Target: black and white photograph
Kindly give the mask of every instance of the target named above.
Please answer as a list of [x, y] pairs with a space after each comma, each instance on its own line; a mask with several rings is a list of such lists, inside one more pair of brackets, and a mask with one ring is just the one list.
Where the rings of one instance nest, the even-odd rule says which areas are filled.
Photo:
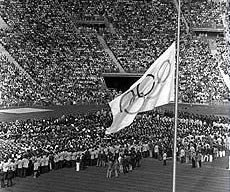
[[0, 0], [0, 192], [230, 192], [230, 0]]

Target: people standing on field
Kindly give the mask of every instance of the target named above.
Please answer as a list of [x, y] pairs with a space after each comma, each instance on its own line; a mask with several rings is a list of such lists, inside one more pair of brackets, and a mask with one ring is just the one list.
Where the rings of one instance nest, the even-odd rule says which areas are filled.
[[201, 168], [202, 159], [202, 155], [200, 151], [198, 152], [197, 153], [197, 167], [200, 168]]
[[166, 152], [163, 152], [163, 165], [166, 166], [167, 154]]
[[4, 188], [5, 186], [4, 174], [2, 168], [2, 163], [0, 166], [0, 176], [1, 188]]
[[186, 162], [185, 161], [185, 152], [184, 148], [181, 148], [180, 153], [181, 164], [182, 163]]
[[13, 173], [14, 165], [12, 161], [10, 161], [8, 165], [8, 169], [6, 178], [7, 182], [7, 187], [11, 187], [13, 184], [12, 179], [13, 181], [13, 175], [14, 177]]
[[118, 177], [119, 175], [119, 163], [117, 158], [114, 162], [113, 167], [115, 175], [115, 177]]
[[24, 175], [21, 177], [26, 177], [28, 175], [29, 167], [29, 160], [26, 156], [24, 157], [23, 157], [22, 161], [23, 163], [22, 168], [23, 166], [22, 170], [23, 168], [22, 173], [23, 171], [22, 175]]
[[112, 167], [113, 169], [112, 165], [113, 167], [113, 162], [111, 158], [108, 160], [107, 167], [108, 165], [107, 170], [106, 178], [107, 176], [107, 178], [111, 178], [112, 174]]
[[39, 176], [39, 172], [40, 164], [39, 159], [35, 159], [33, 170], [33, 177], [36, 178]]
[[197, 153], [193, 152], [191, 153], [192, 167], [192, 168], [196, 168], [196, 154]]
[[[59, 169], [67, 167], [72, 167], [76, 168], [76, 162], [80, 162], [80, 170], [90, 165], [96, 165], [99, 167], [108, 165], [108, 160], [112, 158], [112, 172], [107, 176], [119, 175], [128, 173], [140, 166], [140, 162], [142, 158], [153, 157], [160, 160], [162, 159], [164, 164], [165, 157], [164, 152], [166, 152], [166, 158], [172, 156], [172, 149], [171, 131], [173, 119], [165, 114], [154, 116], [154, 113], [149, 113], [138, 118], [132, 126], [119, 132], [105, 138], [103, 134], [106, 126], [102, 128], [96, 129], [93, 125], [94, 121], [98, 121], [97, 124], [108, 123], [105, 117], [101, 119], [100, 115], [94, 118], [94, 114], [80, 115], [74, 120], [73, 129], [67, 126], [70, 120], [69, 117], [65, 117], [63, 122], [56, 123], [55, 121], [30, 122], [33, 126], [26, 124], [15, 123], [11, 128], [17, 133], [14, 127], [19, 127], [28, 126], [31, 131], [32, 136], [25, 139], [28, 144], [24, 144], [24, 140], [20, 143], [20, 138], [18, 141], [20, 145], [14, 145], [12, 142], [10, 145], [2, 146], [0, 151], [3, 155], [3, 161], [8, 160], [10, 155], [10, 159], [15, 159], [14, 171], [17, 173], [17, 177], [21, 177], [30, 175], [27, 170], [27, 160], [29, 160], [29, 170], [34, 173], [35, 179], [41, 173], [45, 173], [52, 169]], [[178, 134], [177, 159], [181, 159], [181, 163], [188, 163], [195, 161], [194, 167], [201, 167], [200, 160], [211, 162], [213, 156], [217, 159], [222, 157], [226, 148], [226, 133], [227, 129], [221, 126], [214, 125], [213, 120], [204, 120], [208, 117], [203, 117], [202, 121], [200, 117], [181, 116], [178, 120], [179, 125]], [[44, 136], [44, 142], [38, 141], [38, 145], [31, 137], [41, 136], [41, 132]], [[28, 129], [22, 131], [25, 136]], [[116, 160], [118, 160], [118, 172], [117, 169]], [[63, 140], [59, 138], [63, 138], [66, 142], [63, 145]], [[8, 153], [7, 148], [13, 151]], [[193, 153], [195, 153], [195, 157], [191, 158]], [[2, 178], [4, 178], [4, 172], [2, 172]], [[215, 121], [221, 122], [219, 119]], [[16, 148], [15, 152], [12, 150]], [[69, 137], [71, 134], [71, 140]], [[48, 154], [52, 154], [50, 157]]]

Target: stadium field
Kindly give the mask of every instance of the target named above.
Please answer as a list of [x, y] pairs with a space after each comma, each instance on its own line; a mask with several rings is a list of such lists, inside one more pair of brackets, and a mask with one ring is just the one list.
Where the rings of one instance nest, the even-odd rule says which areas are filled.
[[[110, 107], [107, 105], [70, 105], [66, 106], [61, 106], [41, 107], [33, 108], [32, 106], [30, 109], [29, 113], [25, 113], [25, 108], [16, 108], [16, 112], [12, 111], [12, 108], [8, 109], [10, 111], [6, 113], [7, 109], [1, 109], [0, 112], [0, 121], [12, 121], [19, 120], [34, 119], [34, 118], [38, 119], [53, 117], [61, 117], [59, 116], [70, 114], [85, 113], [89, 111], [94, 111]], [[211, 115], [215, 115], [227, 117], [230, 117], [230, 104], [220, 105], [214, 105], [194, 104], [190, 104], [183, 103], [179, 104], [179, 111], [183, 111], [196, 114]], [[174, 105], [175, 104], [171, 103], [169, 104], [161, 107], [158, 109], [174, 111]], [[31, 108], [35, 110], [31, 113]], [[37, 108], [37, 113], [36, 111]]]
[[[172, 160], [167, 161], [167, 166], [163, 166], [161, 161], [149, 158], [147, 158], [142, 160], [141, 167], [138, 168], [126, 174], [127, 175], [122, 174], [117, 178], [113, 177], [110, 179], [106, 178], [106, 168], [98, 167], [88, 167], [84, 170], [77, 172], [72, 168], [66, 168], [59, 170], [52, 171], [35, 179], [31, 176], [26, 178], [15, 178], [13, 187], [10, 188], [0, 189], [1, 192], [56, 192], [131, 192], [167, 192], [171, 191], [172, 179]], [[220, 158], [212, 163], [204, 163], [201, 168], [191, 168], [191, 164], [183, 164], [177, 163], [176, 192], [226, 192], [230, 191], [230, 177], [229, 170], [224, 169], [227, 163], [227, 157], [223, 158]]]
[[[0, 189], [0, 192], [31, 192], [29, 191], [38, 192], [76, 192], [139, 192], [167, 192], [172, 190], [172, 160], [167, 161], [167, 166], [163, 166], [161, 161], [149, 158], [147, 158], [142, 160], [142, 166], [125, 175], [121, 174], [119, 178], [106, 179], [106, 168], [92, 167], [88, 167], [84, 170], [77, 172], [72, 168], [66, 168], [59, 170], [52, 171], [42, 175], [35, 180], [32, 176], [24, 178], [15, 178], [13, 181], [13, 187], [9, 188]], [[230, 191], [230, 171], [226, 169], [228, 162], [228, 157], [220, 158], [211, 163], [204, 163], [202, 168], [198, 168], [192, 169], [190, 164], [177, 164], [176, 191], [181, 192], [223, 192]], [[95, 111], [104, 108], [108, 108], [108, 106], [90, 105], [74, 105], [70, 106], [58, 106], [48, 107], [26, 108], [2, 109], [0, 112], [0, 121], [10, 121], [35, 118], [37, 119], [53, 117], [59, 117], [63, 115], [81, 113], [85, 113], [89, 111]], [[229, 111], [230, 109], [229, 105], [202, 105], [180, 104], [179, 107], [179, 111], [183, 111], [207, 115], [217, 115], [229, 117], [230, 115]], [[170, 104], [159, 108], [163, 110], [174, 110], [174, 104]]]

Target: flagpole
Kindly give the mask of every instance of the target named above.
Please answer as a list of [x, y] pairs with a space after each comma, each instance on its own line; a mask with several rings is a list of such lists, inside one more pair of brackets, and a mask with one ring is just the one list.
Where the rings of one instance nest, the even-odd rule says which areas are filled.
[[177, 140], [177, 132], [178, 114], [178, 88], [179, 80], [178, 82], [179, 74], [179, 53], [180, 31], [180, 25], [181, 9], [181, 5], [180, 0], [178, 0], [178, 23], [177, 30], [178, 28], [177, 35], [177, 49], [176, 70], [176, 82], [175, 89], [176, 87], [175, 94], [175, 116], [174, 133], [174, 138], [173, 155], [173, 187], [172, 191], [175, 192], [176, 192], [176, 158]]

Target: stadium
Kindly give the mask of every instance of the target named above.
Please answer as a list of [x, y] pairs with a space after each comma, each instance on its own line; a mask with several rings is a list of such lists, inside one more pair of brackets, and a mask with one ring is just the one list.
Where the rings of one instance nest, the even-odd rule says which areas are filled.
[[46, 0], [0, 0], [0, 168], [1, 192], [60, 192], [159, 192], [223, 192], [230, 191], [230, 67], [230, 35], [229, 31], [230, 9], [228, 0]]

